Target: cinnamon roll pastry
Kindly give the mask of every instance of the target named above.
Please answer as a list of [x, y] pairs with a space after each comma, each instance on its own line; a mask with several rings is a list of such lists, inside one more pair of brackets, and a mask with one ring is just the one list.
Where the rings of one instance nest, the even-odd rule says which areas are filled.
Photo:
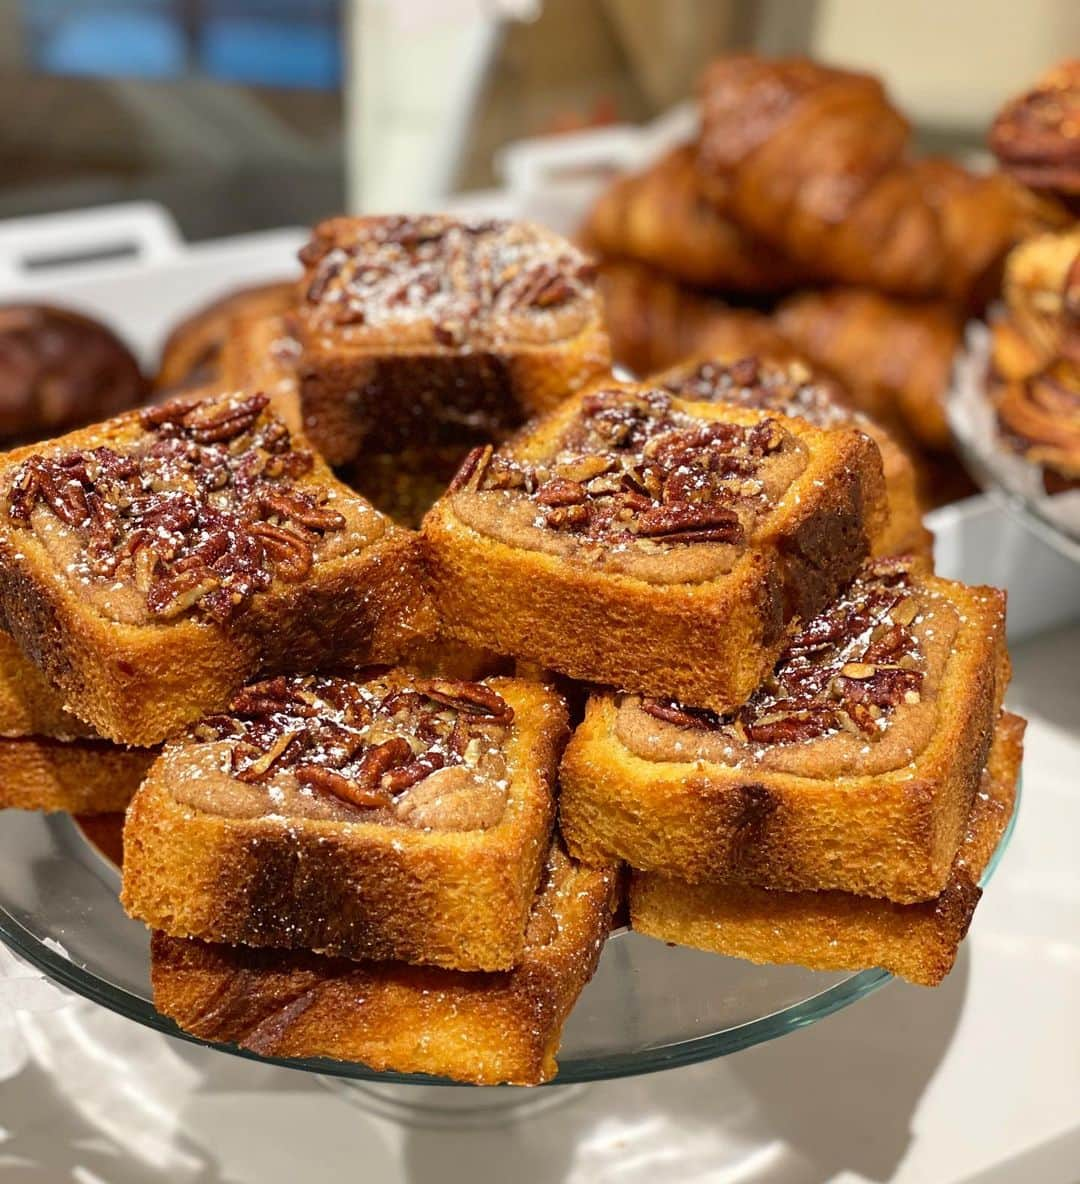
[[998, 422], [1006, 439], [1016, 451], [1044, 470], [1044, 484], [1049, 494], [1077, 487], [1080, 482], [1080, 366], [1060, 359], [1041, 372], [1026, 379], [1005, 382], [996, 388]]
[[587, 245], [601, 255], [625, 257], [649, 264], [680, 280], [703, 287], [733, 291], [783, 291], [804, 282], [808, 272], [744, 230], [724, 212], [723, 204], [705, 196], [696, 164], [696, 147], [688, 143], [672, 150], [643, 171], [620, 177], [602, 194], [591, 210], [581, 233]]
[[980, 303], [992, 292], [1000, 265], [1010, 247], [1028, 234], [1064, 222], [1065, 212], [1054, 203], [1043, 202], [1006, 175], [975, 176], [949, 160], [909, 160], [910, 127], [876, 78], [799, 59], [768, 60], [748, 54], [717, 59], [706, 71], [702, 83], [702, 131], [697, 161], [710, 186], [717, 187], [724, 206], [746, 229], [832, 280], [908, 296], [943, 296], [959, 303]]
[[1063, 61], [1043, 76], [1032, 89], [1008, 101], [996, 118], [990, 132], [990, 146], [1004, 169], [1024, 184], [1056, 193], [1076, 201], [1080, 196], [1080, 57]]

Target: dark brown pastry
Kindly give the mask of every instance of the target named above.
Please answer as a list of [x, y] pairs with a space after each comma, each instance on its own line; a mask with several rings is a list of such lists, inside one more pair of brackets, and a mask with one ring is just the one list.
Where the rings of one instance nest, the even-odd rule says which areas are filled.
[[142, 402], [148, 389], [134, 354], [105, 324], [70, 310], [44, 305], [0, 305], [0, 440], [5, 446], [50, 436], [108, 417]]
[[735, 291], [764, 292], [788, 290], [807, 280], [808, 269], [792, 262], [765, 243], [749, 234], [723, 212], [720, 203], [705, 196], [696, 164], [696, 147], [688, 143], [672, 150], [644, 171], [619, 178], [596, 201], [582, 230], [582, 238], [591, 249], [604, 256], [624, 257], [646, 263], [680, 280], [708, 288]]
[[909, 160], [910, 129], [876, 78], [799, 59], [769, 60], [748, 54], [717, 59], [705, 72], [702, 84], [702, 129], [698, 162], [704, 176], [719, 189], [719, 199], [746, 227], [794, 259], [836, 281], [909, 296], [943, 296], [963, 304], [983, 302], [993, 291], [1008, 248], [1032, 232], [1061, 224], [1066, 214], [1003, 175], [977, 176], [947, 160]]
[[604, 260], [599, 267], [597, 284], [603, 303], [604, 317], [614, 360], [636, 375], [645, 375], [669, 367], [692, 355], [711, 353], [731, 353], [780, 355], [789, 348], [766, 314], [747, 309], [729, 307], [721, 301], [685, 287], [648, 265], [621, 260]]
[[990, 146], [1003, 167], [1024, 184], [1063, 195], [1074, 200], [1080, 197], [1080, 58], [1066, 59], [1044, 75], [1032, 89], [1010, 100], [994, 120], [989, 137]]
[[836, 289], [798, 294], [783, 302], [775, 315], [776, 328], [809, 361], [838, 376], [858, 407], [890, 430], [897, 429], [933, 449], [948, 449], [950, 435], [943, 408], [955, 356], [962, 342], [962, 318], [945, 303], [903, 301], [863, 289]]

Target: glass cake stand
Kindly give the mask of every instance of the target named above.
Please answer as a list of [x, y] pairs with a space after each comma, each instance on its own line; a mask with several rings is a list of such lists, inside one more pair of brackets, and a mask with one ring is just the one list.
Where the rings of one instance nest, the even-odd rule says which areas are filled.
[[959, 454], [975, 482], [986, 492], [1002, 502], [1031, 531], [1055, 549], [1075, 561], [1080, 562], [1080, 489], [1050, 494], [1046, 490], [1041, 469], [1010, 448], [1002, 439], [998, 430], [995, 409], [985, 387], [991, 347], [990, 330], [986, 324], [975, 320], [967, 326], [965, 346], [957, 358], [946, 400], [946, 413]]
[[[555, 1090], [506, 1087], [449, 1089], [454, 1083], [426, 1076], [374, 1072], [362, 1064], [316, 1059], [264, 1059], [231, 1045], [207, 1045], [230, 1054], [313, 1073], [367, 1108], [408, 1121], [460, 1125], [525, 1107], [540, 1108], [569, 1093], [566, 1086], [663, 1070], [723, 1056], [807, 1026], [881, 988], [892, 977], [882, 970], [824, 973], [791, 966], [764, 966], [665, 944], [632, 932], [618, 931], [608, 943], [595, 976], [574, 1008], [564, 1033]], [[71, 817], [8, 810], [0, 823], [0, 939], [58, 984], [147, 1027], [196, 1044], [204, 1044], [156, 1012], [150, 999], [148, 930], [125, 915], [117, 898], [120, 879], [117, 867], [89, 842]], [[1009, 841], [1012, 823], [986, 872], [988, 878]]]

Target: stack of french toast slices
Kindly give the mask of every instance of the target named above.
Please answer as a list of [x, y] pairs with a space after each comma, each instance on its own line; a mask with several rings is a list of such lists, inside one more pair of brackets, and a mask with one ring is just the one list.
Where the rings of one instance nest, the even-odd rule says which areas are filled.
[[[935, 984], [949, 971], [980, 894], [978, 883], [1012, 813], [1024, 723], [1001, 709], [1008, 674], [1002, 593], [935, 577], [908, 458], [885, 431], [850, 407], [834, 384], [793, 356], [704, 358], [637, 383], [614, 378], [590, 259], [558, 236], [529, 224], [430, 217], [337, 218], [316, 227], [298, 282], [234, 310], [218, 341], [196, 317], [191, 363], [150, 406], [0, 458], [0, 791], [4, 805], [88, 814], [125, 810], [122, 901], [150, 930], [155, 1006], [191, 1034], [277, 1057], [325, 1056], [481, 1084], [542, 1082], [554, 1075], [562, 1025], [595, 968], [621, 902], [640, 933], [724, 955], [835, 970], [881, 966], [916, 983]], [[371, 481], [411, 508], [448, 456], [456, 472], [415, 531], [357, 492]]]

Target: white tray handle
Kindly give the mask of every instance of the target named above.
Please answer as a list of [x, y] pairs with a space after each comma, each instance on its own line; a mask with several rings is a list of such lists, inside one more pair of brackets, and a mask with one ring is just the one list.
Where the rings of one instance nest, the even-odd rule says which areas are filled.
[[176, 223], [164, 207], [152, 202], [135, 202], [105, 206], [78, 211], [46, 214], [0, 221], [0, 282], [6, 286], [42, 275], [72, 274], [85, 265], [117, 260], [159, 263], [177, 256], [183, 241]]

